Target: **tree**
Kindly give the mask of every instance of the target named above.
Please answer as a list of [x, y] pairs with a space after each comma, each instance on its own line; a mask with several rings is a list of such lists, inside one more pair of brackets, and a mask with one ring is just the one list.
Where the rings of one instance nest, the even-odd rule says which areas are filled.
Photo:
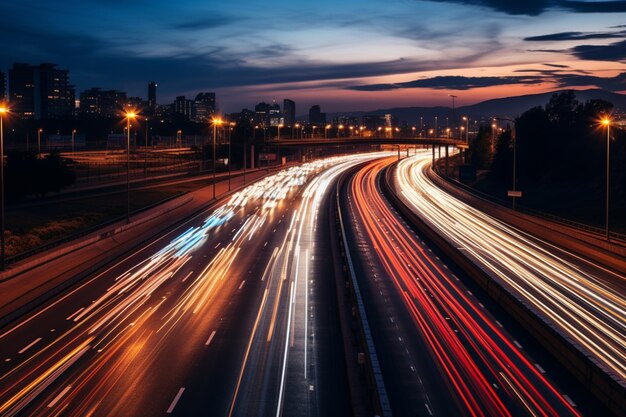
[[488, 169], [491, 155], [490, 148], [491, 135], [490, 128], [481, 125], [477, 136], [470, 143], [469, 149], [471, 162], [477, 170]]
[[44, 158], [39, 158], [35, 152], [12, 152], [7, 155], [7, 160], [5, 169], [6, 179], [6, 196], [9, 201], [22, 200], [25, 196], [35, 194], [43, 196], [47, 193], [58, 191], [62, 188], [71, 185], [75, 179], [75, 174], [68, 165], [68, 161], [60, 156], [59, 151], [53, 151]]
[[509, 126], [498, 138], [490, 173], [490, 177], [499, 182], [505, 184], [510, 185], [512, 182], [513, 147], [511, 128]]

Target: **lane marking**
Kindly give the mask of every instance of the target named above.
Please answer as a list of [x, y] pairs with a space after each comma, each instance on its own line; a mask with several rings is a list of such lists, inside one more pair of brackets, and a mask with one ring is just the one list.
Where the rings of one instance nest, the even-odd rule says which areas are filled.
[[208, 346], [210, 344], [214, 337], [216, 333], [216, 331], [214, 330], [209, 337], [205, 343], [205, 346]]
[[73, 386], [69, 385], [59, 393], [47, 406], [49, 408], [51, 408], [55, 406], [62, 398], [72, 387]]
[[576, 407], [576, 405], [573, 401], [567, 394], [563, 394], [564, 399], [573, 407]]
[[166, 412], [167, 414], [171, 414], [172, 413], [180, 398], [185, 390], [185, 387], [181, 387]]
[[516, 340], [513, 341], [513, 342], [517, 348], [518, 347], [520, 349], [522, 349], [522, 345]]
[[84, 310], [84, 307], [82, 307], [75, 312], [66, 318], [67, 321], [71, 320], [71, 319], [77, 315], [82, 311]]
[[241, 290], [243, 287], [246, 281], [244, 280], [243, 280], [238, 288], [238, 290]]
[[535, 363], [535, 367], [540, 371], [540, 373], [544, 374], [547, 372], [537, 363]]
[[18, 354], [22, 354], [23, 353], [40, 341], [42, 340], [42, 338], [38, 338], [32, 342], [19, 351]]

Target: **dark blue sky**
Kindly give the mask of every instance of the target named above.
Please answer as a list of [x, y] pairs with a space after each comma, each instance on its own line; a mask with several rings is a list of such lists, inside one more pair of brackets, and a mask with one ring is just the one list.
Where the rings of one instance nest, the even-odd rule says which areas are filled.
[[36, 0], [18, 2], [1, 0], [0, 5], [0, 29], [2, 40], [0, 67], [5, 70], [14, 62], [53, 62], [71, 70], [71, 78], [79, 91], [91, 87], [115, 88], [146, 97], [146, 85], [151, 79], [159, 83], [159, 102], [169, 102], [177, 95], [194, 95], [199, 91], [217, 91], [222, 110], [233, 111], [262, 100], [293, 98], [299, 103], [299, 113], [312, 103], [321, 103], [325, 110], [356, 110], [401, 105], [448, 104], [448, 93], [458, 94], [463, 104], [506, 95], [530, 93], [570, 86], [580, 88], [599, 87], [617, 91], [626, 91], [626, 46], [626, 1], [532, 0], [528, 1], [468, 0], [417, 1], [413, 0], [273, 1], [243, 1], [219, 2], [194, 0], [172, 1], [64, 0], [60, 2]]

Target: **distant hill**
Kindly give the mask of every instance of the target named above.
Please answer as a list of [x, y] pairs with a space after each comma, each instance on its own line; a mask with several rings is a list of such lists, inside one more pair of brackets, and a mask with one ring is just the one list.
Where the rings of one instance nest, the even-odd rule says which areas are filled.
[[[566, 90], [559, 90], [546, 93], [508, 97], [489, 100], [472, 105], [459, 107], [455, 111], [456, 116], [467, 115], [472, 119], [495, 117], [508, 117], [513, 118], [519, 116], [525, 111], [533, 107], [546, 105], [553, 93], [558, 93]], [[380, 109], [373, 111], [366, 111], [331, 113], [327, 115], [329, 121], [336, 116], [357, 116], [383, 114], [391, 114], [397, 117], [399, 122], [404, 121], [410, 124], [417, 125], [422, 116], [425, 124], [432, 124], [435, 116], [439, 117], [440, 123], [445, 123], [445, 118], [453, 116], [451, 107], [440, 106], [438, 107], [407, 107]], [[576, 96], [579, 101], [584, 102], [591, 99], [602, 99], [613, 103], [616, 109], [626, 110], [626, 95], [599, 89], [576, 90]]]

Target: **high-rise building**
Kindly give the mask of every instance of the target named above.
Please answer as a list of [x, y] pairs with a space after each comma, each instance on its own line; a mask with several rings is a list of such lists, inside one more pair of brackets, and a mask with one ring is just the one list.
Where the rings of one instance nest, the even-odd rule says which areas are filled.
[[267, 103], [261, 102], [255, 106], [255, 111], [254, 124], [262, 126], [269, 126], [269, 114], [271, 105]]
[[6, 100], [6, 82], [5, 73], [2, 71], [0, 71], [0, 102], [2, 102]]
[[269, 125], [272, 126], [278, 126], [282, 124], [283, 120], [280, 105], [275, 102], [275, 100], [274, 99], [271, 105], [270, 105], [268, 114], [269, 120]]
[[157, 83], [153, 81], [148, 84], [148, 107], [147, 109], [150, 114], [152, 114], [155, 112], [157, 103], [156, 104]]
[[195, 116], [195, 104], [194, 100], [189, 100], [184, 96], [177, 96], [174, 103], [174, 112], [180, 114], [187, 116], [189, 119], [193, 119]]
[[326, 123], [326, 113], [321, 112], [321, 108], [319, 105], [315, 105], [310, 108], [309, 113], [309, 123], [312, 125], [325, 125]]
[[102, 90], [99, 88], [91, 88], [80, 93], [80, 99], [79, 116], [89, 118], [118, 118], [122, 116], [122, 113], [127, 102], [127, 93], [114, 90]]
[[201, 92], [196, 96], [195, 101], [195, 111], [196, 113], [195, 120], [199, 122], [205, 122], [211, 119], [215, 113], [216, 109], [216, 94], [213, 92]]
[[23, 118], [46, 119], [55, 119], [73, 116], [75, 107], [75, 91], [69, 80], [69, 70], [58, 69], [56, 64], [44, 63], [37, 66], [15, 62], [9, 72], [9, 97], [13, 111]]
[[290, 127], [295, 124], [296, 110], [296, 106], [295, 102], [289, 99], [284, 99], [283, 106], [283, 110], [284, 126]]

